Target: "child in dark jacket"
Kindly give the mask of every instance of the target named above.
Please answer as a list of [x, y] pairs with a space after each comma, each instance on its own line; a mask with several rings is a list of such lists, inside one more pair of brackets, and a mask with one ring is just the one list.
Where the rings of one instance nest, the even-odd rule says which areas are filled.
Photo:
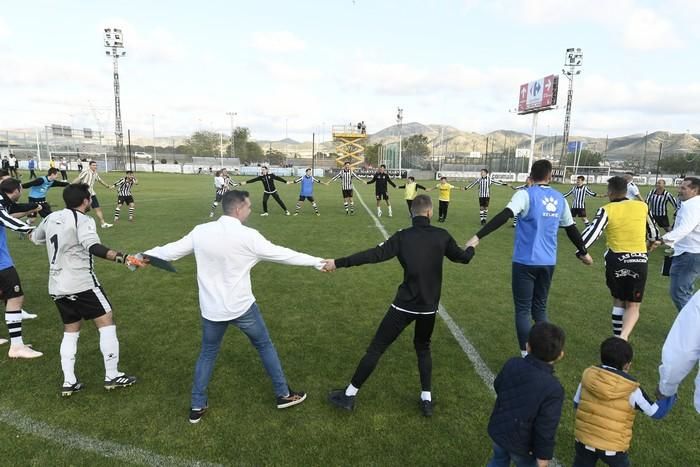
[[493, 442], [494, 454], [486, 467], [509, 467], [512, 461], [518, 467], [546, 467], [553, 456], [556, 432], [560, 419], [564, 396], [563, 388], [555, 376], [553, 365], [564, 356], [565, 333], [562, 329], [550, 323], [541, 322], [534, 325], [530, 331], [527, 346], [528, 355], [523, 358], [513, 358], [507, 361], [494, 381], [497, 398], [489, 423], [488, 432]]
[[627, 451], [630, 446], [636, 409], [655, 419], [663, 418], [675, 403], [676, 395], [653, 403], [640, 388], [639, 383], [628, 374], [633, 356], [633, 349], [627, 341], [618, 337], [610, 337], [603, 342], [600, 349], [602, 365], [589, 367], [584, 372], [574, 399], [576, 409], [575, 428], [576, 441], [574, 467], [594, 467], [598, 460], [611, 467], [626, 467], [630, 465]]

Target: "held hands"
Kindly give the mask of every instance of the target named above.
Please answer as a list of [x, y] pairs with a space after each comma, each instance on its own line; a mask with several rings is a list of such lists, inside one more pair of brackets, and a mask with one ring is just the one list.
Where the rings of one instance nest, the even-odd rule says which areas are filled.
[[286, 181], [287, 186], [288, 185], [292, 184], [294, 183], [290, 181]]
[[326, 259], [322, 261], [322, 265], [321, 272], [333, 272], [336, 270], [336, 266], [334, 260], [335, 259]]
[[242, 181], [240, 184], [241, 186], [242, 184], [242, 186], [247, 184], [247, 182], [246, 181]]
[[593, 261], [591, 256], [587, 253], [586, 255], [582, 255], [578, 256], [578, 259], [585, 265], [589, 266], [593, 264]]
[[465, 246], [465, 249], [471, 247], [475, 248], [477, 247], [479, 243], [479, 239], [478, 236], [474, 235], [473, 237], [468, 240]]
[[648, 252], [652, 252], [653, 251], [662, 244], [662, 241], [658, 240], [652, 242], [648, 242]]

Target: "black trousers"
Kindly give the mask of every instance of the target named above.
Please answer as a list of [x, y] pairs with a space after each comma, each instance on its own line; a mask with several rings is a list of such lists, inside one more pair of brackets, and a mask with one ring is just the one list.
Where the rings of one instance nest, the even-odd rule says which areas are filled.
[[36, 174], [34, 169], [30, 169], [30, 171], [29, 178], [32, 179], [36, 178]]
[[413, 200], [407, 199], [406, 202], [408, 207], [409, 213], [409, 215], [413, 216], [411, 211]]
[[444, 219], [442, 220], [446, 219], [447, 214], [449, 205], [449, 201], [444, 201], [440, 200], [439, 203], [439, 218]]
[[284, 203], [279, 196], [277, 192], [273, 192], [275, 193], [264, 193], [263, 196], [263, 210], [264, 212], [268, 212], [268, 200], [271, 195], [282, 209], [286, 212], [288, 210], [287, 209]]
[[413, 342], [417, 357], [422, 391], [431, 391], [432, 360], [430, 348], [432, 332], [433, 332], [436, 314], [413, 314], [400, 311], [391, 306], [388, 310], [378, 328], [364, 356], [361, 360], [351, 380], [353, 386], [360, 388], [374, 370], [381, 356], [403, 331], [408, 325], [415, 321], [414, 338]]

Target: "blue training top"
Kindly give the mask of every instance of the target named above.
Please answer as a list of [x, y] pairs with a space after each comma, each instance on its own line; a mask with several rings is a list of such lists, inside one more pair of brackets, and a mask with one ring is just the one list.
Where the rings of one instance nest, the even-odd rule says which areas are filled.
[[301, 187], [300, 196], [308, 197], [313, 196], [313, 185], [316, 179], [312, 176], [307, 176], [305, 175], [301, 177]]
[[519, 217], [515, 235], [513, 262], [528, 265], [552, 266], [556, 264], [558, 229], [567, 204], [562, 194], [556, 190], [552, 189], [547, 186], [535, 185], [525, 189], [529, 197], [529, 205], [527, 213]]
[[43, 181], [42, 185], [32, 186], [28, 196], [32, 198], [38, 199], [45, 198], [48, 190], [54, 183], [54, 180], [49, 180], [47, 176], [42, 176], [44, 177], [40, 177]]

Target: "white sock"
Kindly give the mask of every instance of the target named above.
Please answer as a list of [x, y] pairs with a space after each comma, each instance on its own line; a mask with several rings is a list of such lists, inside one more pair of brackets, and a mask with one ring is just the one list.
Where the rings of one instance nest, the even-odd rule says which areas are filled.
[[521, 357], [523, 357], [523, 358], [527, 356], [528, 354], [528, 352], [524, 350], [521, 350]]
[[392, 208], [390, 205], [388, 208], [388, 212], [391, 217], [392, 215]]
[[10, 338], [10, 342], [11, 346], [20, 346], [24, 345], [22, 337], [22, 329], [21, 324], [22, 320], [21, 315], [21, 310], [16, 311], [6, 311], [5, 318]]
[[118, 371], [119, 353], [119, 344], [116, 333], [116, 325], [111, 325], [99, 328], [100, 338], [100, 349], [103, 355], [105, 370], [105, 380], [110, 380], [115, 378], [120, 375]]
[[60, 347], [61, 365], [64, 376], [64, 386], [72, 385], [76, 383], [77, 381], [74, 370], [75, 364], [75, 358], [77, 351], [77, 345], [79, 337], [79, 332], [65, 332]]
[[612, 313], [612, 320], [613, 334], [619, 337], [621, 333], [622, 329], [623, 317], [625, 309], [623, 307], [619, 307], [613, 306]]
[[352, 384], [349, 384], [345, 391], [345, 395], [348, 396], [354, 396], [358, 393], [359, 389], [359, 388], [354, 387]]
[[422, 391], [421, 394], [421, 400], [424, 401], [431, 401], [431, 392], [429, 391]]

